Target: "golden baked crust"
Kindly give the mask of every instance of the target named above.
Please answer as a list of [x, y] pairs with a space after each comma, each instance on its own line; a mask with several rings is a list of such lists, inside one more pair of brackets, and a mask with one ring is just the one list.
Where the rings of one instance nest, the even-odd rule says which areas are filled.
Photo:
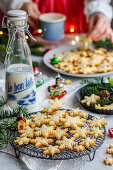
[[73, 138], [69, 138], [69, 139], [64, 136], [63, 135], [63, 139], [62, 140], [58, 140], [57, 139], [56, 144], [60, 145], [59, 148], [60, 149], [62, 149], [60, 150], [67, 148], [65, 149], [73, 150], [73, 146], [77, 146], [79, 144], [73, 140], [75, 139]]
[[46, 154], [54, 155], [56, 153], [60, 153], [59, 147], [58, 146], [54, 146], [50, 145], [49, 147], [43, 148], [41, 149], [43, 149], [43, 153]]
[[76, 130], [70, 130], [70, 133], [73, 134], [74, 139], [75, 138], [81, 137], [82, 138], [86, 138], [88, 136], [85, 136], [91, 134], [91, 132], [87, 130], [87, 127], [82, 128], [78, 127], [77, 128]]
[[99, 137], [97, 136], [103, 137], [104, 130], [99, 129], [99, 127], [94, 128], [96, 129], [91, 128], [90, 130], [92, 135], [96, 138]]
[[95, 143], [96, 139], [91, 139], [88, 137], [85, 139], [80, 139], [81, 143], [80, 141], [79, 145], [82, 145], [86, 147], [86, 148], [90, 148], [88, 147], [91, 146], [95, 145]]
[[87, 120], [87, 122], [89, 125], [89, 127], [95, 127], [93, 126], [101, 128], [102, 125], [107, 125], [107, 121], [106, 123], [103, 116], [99, 121], [98, 119], [94, 117], [93, 120]]
[[[79, 108], [68, 110], [62, 109], [64, 110], [59, 110], [63, 104], [65, 102], [57, 100], [53, 101], [49, 101], [50, 105], [48, 108], [45, 108], [46, 112], [42, 113], [38, 112], [36, 114], [32, 115], [31, 114], [31, 119], [27, 120], [27, 126], [22, 130], [17, 131], [21, 134], [19, 138], [18, 136], [14, 142], [19, 144], [20, 145], [29, 144], [29, 143], [33, 144], [36, 148], [41, 147], [43, 151], [44, 154], [48, 154], [53, 155], [56, 153], [59, 153], [62, 149], [66, 149], [78, 151], [82, 151], [86, 148], [91, 147], [89, 146], [95, 145], [96, 138], [99, 136], [102, 137], [103, 135], [103, 130], [99, 129], [100, 127], [101, 129], [101, 125], [105, 125], [106, 123], [102, 117], [100, 120], [93, 118], [93, 120], [86, 120], [88, 116], [88, 114], [83, 112]], [[88, 121], [89, 127], [94, 127], [95, 129], [86, 127], [86, 126], [85, 122]], [[74, 141], [78, 138], [80, 138], [79, 142]]]
[[82, 104], [86, 104], [87, 106], [91, 106], [89, 105], [96, 103], [99, 99], [100, 101], [100, 97], [94, 94], [90, 95], [92, 96], [84, 96], [84, 99], [82, 100], [81, 101]]
[[92, 50], [88, 48], [80, 48], [70, 51], [61, 52], [57, 54], [54, 55], [55, 58], [56, 56], [59, 60], [60, 61], [56, 64], [54, 64], [54, 67], [58, 68], [68, 73], [75, 74], [91, 74], [104, 73], [108, 72], [113, 71], [113, 52], [108, 52], [104, 49], [101, 48]]
[[113, 154], [113, 145], [111, 144], [109, 144], [109, 148], [107, 149], [106, 150], [107, 153], [109, 154]]
[[112, 166], [113, 162], [113, 158], [106, 157], [106, 159], [104, 159], [104, 161], [105, 165], [109, 165]]

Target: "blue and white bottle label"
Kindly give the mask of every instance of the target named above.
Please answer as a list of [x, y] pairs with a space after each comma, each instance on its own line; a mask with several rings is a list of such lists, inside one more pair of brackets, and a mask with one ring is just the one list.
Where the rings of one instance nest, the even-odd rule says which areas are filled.
[[34, 77], [32, 69], [29, 65], [23, 64], [13, 64], [9, 66], [6, 73], [6, 88], [7, 104], [12, 108], [17, 105], [24, 106], [31, 110], [37, 103], [37, 99], [36, 90], [35, 84]]

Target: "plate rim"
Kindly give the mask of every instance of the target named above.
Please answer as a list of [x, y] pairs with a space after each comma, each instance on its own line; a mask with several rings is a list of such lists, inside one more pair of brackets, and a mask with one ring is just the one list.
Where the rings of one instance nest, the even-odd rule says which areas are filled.
[[[74, 74], [68, 73], [60, 69], [55, 67], [51, 64], [48, 62], [47, 63], [47, 59], [53, 58], [49, 56], [52, 56], [50, 55], [54, 56], [53, 55], [53, 54], [61, 52], [66, 51], [67, 48], [68, 51], [72, 51], [71, 50], [76, 48], [80, 46], [78, 45], [73, 45], [75, 46], [69, 45], [65, 46], [67, 45], [59, 47], [58, 47], [46, 53], [43, 58], [43, 61], [46, 66], [52, 70], [59, 73], [63, 74], [67, 76], [76, 77], [84, 78], [89, 77], [89, 78], [92, 77], [99, 77], [111, 75], [113, 74], [113, 71], [104, 73], [90, 74], [85, 75], [87, 74]], [[57, 52], [58, 51], [60, 52]]]

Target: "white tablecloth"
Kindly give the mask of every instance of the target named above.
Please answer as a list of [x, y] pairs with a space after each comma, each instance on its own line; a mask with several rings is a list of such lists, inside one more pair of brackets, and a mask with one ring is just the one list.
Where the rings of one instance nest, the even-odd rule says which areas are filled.
[[[105, 170], [110, 169], [108, 170], [113, 170], [113, 167], [107, 166], [103, 163], [103, 160], [107, 157], [105, 156], [110, 156], [111, 158], [111, 155], [106, 154], [106, 149], [108, 148], [109, 144], [113, 144], [113, 138], [110, 138], [109, 135], [107, 135], [105, 140], [101, 147], [96, 151], [95, 157], [93, 161], [90, 161], [88, 157], [89, 156], [86, 156], [82, 158], [78, 158], [73, 160], [57, 161], [43, 160], [35, 158], [34, 158], [24, 155], [21, 154], [20, 157], [31, 170], [70, 170], [89, 170], [87, 169], [94, 170], [98, 169], [96, 170], [102, 169], [100, 170]], [[47, 90], [48, 86], [54, 84], [55, 82], [55, 73], [47, 68], [43, 63], [41, 57], [34, 57], [34, 59], [38, 61], [40, 63], [39, 66], [40, 71], [44, 72], [43, 73], [43, 76], [45, 83], [37, 89], [39, 101], [39, 110], [40, 110], [45, 107], [48, 106], [49, 94]], [[80, 83], [81, 79], [77, 78], [72, 78], [72, 84], [70, 85], [65, 86], [66, 91], [67, 89], [67, 93], [62, 99], [60, 99], [65, 101], [65, 103], [64, 107], [67, 108], [72, 108], [81, 107], [77, 102], [75, 97], [75, 93], [78, 88], [80, 88]], [[5, 91], [4, 88], [4, 70], [0, 70], [0, 97], [2, 94], [3, 96]], [[113, 116], [107, 115], [105, 115], [105, 119], [108, 123], [108, 125], [106, 126], [107, 132], [110, 127], [113, 127]], [[9, 153], [14, 154], [14, 152], [11, 146], [9, 146], [3, 151]], [[88, 112], [89, 113], [92, 115], [96, 116], [98, 118], [102, 117], [103, 115], [95, 114]], [[62, 76], [65, 78], [69, 78], [70, 77]]]

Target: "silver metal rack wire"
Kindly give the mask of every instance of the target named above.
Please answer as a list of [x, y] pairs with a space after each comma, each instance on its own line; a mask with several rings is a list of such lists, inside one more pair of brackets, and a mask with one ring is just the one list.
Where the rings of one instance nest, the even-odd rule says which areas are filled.
[[[47, 155], [43, 154], [42, 147], [36, 148], [35, 148], [33, 144], [23, 145], [20, 146], [16, 143], [14, 143], [14, 139], [15, 140], [18, 135], [19, 137], [18, 131], [17, 133], [17, 128], [14, 128], [12, 131], [13, 135], [13, 139], [10, 142], [11, 146], [14, 148], [16, 157], [18, 158], [20, 155], [20, 153], [28, 155], [32, 157], [40, 158], [42, 159], [59, 160], [64, 160], [73, 159], [85, 156], [88, 156], [90, 161], [92, 161], [94, 159], [96, 150], [101, 146], [104, 140], [106, 135], [106, 131], [105, 126], [102, 126], [101, 129], [104, 129], [103, 137], [97, 137], [96, 141], [94, 146], [91, 146], [87, 149], [86, 147], [84, 151], [80, 151], [78, 152], [74, 150], [71, 151], [66, 149], [60, 151], [62, 152], [58, 153], [57, 153], [52, 156], [48, 154]], [[89, 115], [88, 116], [87, 120], [92, 120], [93, 116]], [[80, 138], [78, 138], [74, 140], [77, 142], [80, 142]], [[54, 138], [54, 141], [52, 145], [55, 145], [56, 138], [55, 140]], [[89, 129], [89, 125], [85, 123], [85, 127], [86, 125]], [[90, 138], [93, 138], [93, 136], [90, 136]]]

